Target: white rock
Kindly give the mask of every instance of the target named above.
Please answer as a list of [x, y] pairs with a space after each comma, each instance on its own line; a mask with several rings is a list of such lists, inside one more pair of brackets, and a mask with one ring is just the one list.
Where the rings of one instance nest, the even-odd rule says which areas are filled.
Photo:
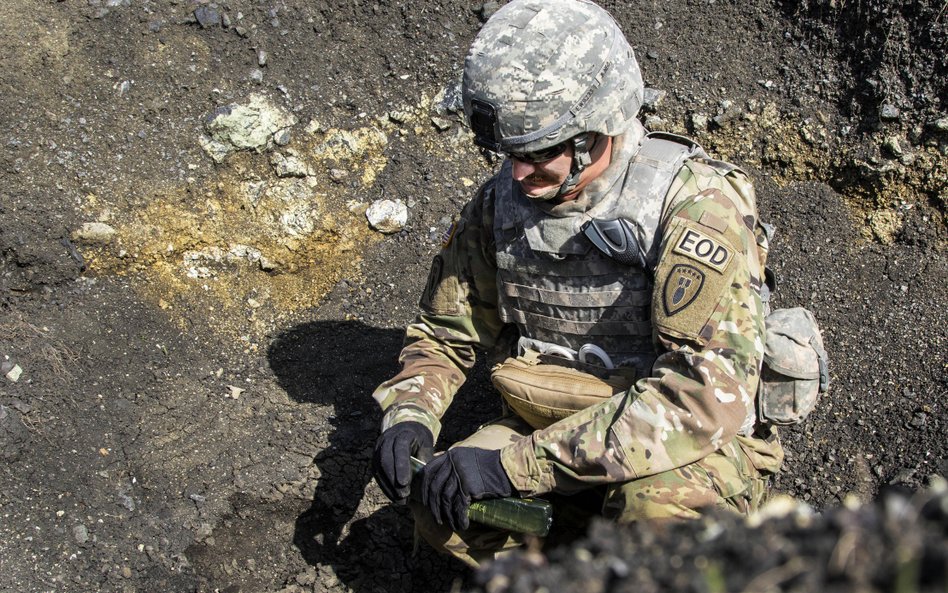
[[84, 525], [80, 524], [73, 527], [73, 536], [77, 544], [82, 544], [88, 542], [89, 538], [89, 533], [87, 528]]
[[276, 151], [271, 157], [271, 164], [279, 177], [305, 177], [313, 174], [311, 167], [296, 155], [291, 153], [284, 155]]
[[403, 124], [413, 119], [413, 115], [410, 111], [406, 110], [394, 110], [388, 113], [388, 118], [393, 122], [397, 124]]
[[646, 128], [650, 131], [668, 131], [668, 125], [665, 120], [660, 117], [656, 115], [647, 115], [645, 119], [645, 124]]
[[403, 229], [407, 222], [408, 212], [406, 205], [401, 200], [388, 200], [386, 199], [373, 202], [366, 211], [366, 216], [371, 227], [380, 232], [388, 234], [397, 232]]
[[453, 124], [451, 120], [435, 116], [432, 116], [430, 119], [433, 125], [440, 131], [445, 131], [451, 128]]
[[667, 91], [648, 87], [644, 89], [643, 108], [647, 110], [656, 110], [664, 100], [667, 95]]
[[83, 224], [80, 229], [74, 232], [74, 238], [91, 243], [109, 243], [117, 231], [108, 224], [100, 222], [89, 222]]
[[264, 255], [261, 255], [258, 263], [262, 271], [273, 272], [279, 271], [279, 263], [271, 260]]
[[22, 373], [22, 369], [18, 364], [14, 364], [12, 368], [5, 374], [5, 377], [12, 382], [15, 383], [18, 381]]
[[258, 263], [262, 256], [260, 250], [253, 247], [241, 244], [231, 244], [228, 250], [227, 259], [230, 261], [241, 260], [245, 260], [251, 263]]
[[309, 235], [315, 228], [315, 223], [312, 209], [305, 205], [301, 205], [289, 211], [283, 212], [279, 218], [280, 225], [283, 231], [289, 235], [299, 237]]
[[250, 95], [247, 102], [243, 104], [230, 104], [217, 109], [205, 119], [204, 125], [207, 135], [200, 138], [201, 146], [216, 162], [220, 162], [230, 154], [239, 150], [254, 150], [259, 152], [271, 148], [274, 143], [274, 136], [296, 124], [296, 117], [282, 108], [271, 103], [264, 95], [254, 93]]
[[703, 114], [697, 113], [692, 113], [691, 116], [691, 121], [692, 127], [695, 133], [703, 132], [707, 130], [708, 126], [709, 120], [708, 116]]

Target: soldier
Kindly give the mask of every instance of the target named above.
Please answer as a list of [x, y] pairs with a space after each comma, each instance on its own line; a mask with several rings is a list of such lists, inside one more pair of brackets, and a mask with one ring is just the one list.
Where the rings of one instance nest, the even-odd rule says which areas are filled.
[[[557, 523], [584, 511], [620, 522], [696, 517], [703, 508], [716, 507], [747, 514], [761, 503], [768, 477], [779, 469], [783, 454], [772, 428], [756, 420], [755, 399], [762, 361], [765, 303], [762, 297], [768, 238], [756, 211], [754, 190], [745, 173], [733, 165], [712, 160], [693, 141], [667, 134], [647, 134], [637, 117], [645, 89], [633, 51], [615, 21], [601, 7], [583, 0], [512, 0], [483, 25], [465, 60], [462, 90], [464, 105], [477, 145], [507, 156], [501, 168], [465, 207], [433, 263], [417, 320], [408, 327], [401, 372], [373, 393], [385, 413], [374, 459], [376, 478], [384, 493], [397, 504], [408, 500], [412, 482], [409, 455], [431, 460], [415, 483], [420, 496], [412, 502], [417, 529], [432, 544], [474, 566], [522, 543], [524, 537], [468, 523], [469, 502], [492, 497], [550, 497]], [[474, 363], [477, 350], [500, 350], [507, 358], [492, 368], [492, 381], [503, 397], [506, 415], [432, 459], [441, 418]]]

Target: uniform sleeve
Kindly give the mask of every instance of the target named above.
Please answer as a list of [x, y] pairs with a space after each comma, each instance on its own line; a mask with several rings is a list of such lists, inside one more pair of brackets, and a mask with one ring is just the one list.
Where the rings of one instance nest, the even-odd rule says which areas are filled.
[[398, 422], [417, 421], [428, 427], [436, 439], [441, 429], [440, 420], [474, 364], [476, 348], [488, 349], [494, 345], [503, 327], [497, 311], [496, 266], [493, 253], [492, 226], [492, 197], [488, 183], [465, 208], [446, 238], [444, 247], [434, 259], [420, 304], [421, 313], [407, 329], [405, 345], [400, 355], [402, 371], [378, 387], [372, 395], [383, 411], [382, 431]]
[[739, 169], [726, 174], [707, 164], [692, 162], [685, 167], [670, 189], [671, 206], [663, 221], [659, 263], [656, 269], [652, 308], [654, 336], [659, 354], [650, 377], [638, 381], [629, 391], [586, 409], [501, 450], [502, 462], [511, 480], [523, 496], [554, 492], [568, 493], [599, 484], [626, 481], [670, 470], [699, 460], [731, 441], [754, 416], [754, 402], [763, 350], [763, 312], [760, 290], [766, 246], [759, 238], [753, 188]]

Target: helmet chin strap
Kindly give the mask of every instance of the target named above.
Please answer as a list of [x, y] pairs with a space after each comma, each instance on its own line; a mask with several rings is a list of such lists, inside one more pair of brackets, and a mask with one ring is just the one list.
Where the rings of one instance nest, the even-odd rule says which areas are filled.
[[[590, 151], [598, 141], [598, 137], [590, 133], [585, 133], [577, 136], [571, 139], [573, 146], [573, 154], [570, 172], [559, 188], [542, 195], [529, 197], [532, 201], [545, 202], [561, 197], [572, 192], [579, 183], [581, 174], [592, 162]], [[590, 135], [595, 139], [590, 144]]]
[[590, 137], [592, 134], [579, 134], [572, 139], [573, 147], [573, 153], [571, 169], [569, 174], [553, 197], [560, 197], [569, 193], [578, 185], [582, 171], [592, 163], [590, 151], [596, 143], [594, 142], [590, 146]]

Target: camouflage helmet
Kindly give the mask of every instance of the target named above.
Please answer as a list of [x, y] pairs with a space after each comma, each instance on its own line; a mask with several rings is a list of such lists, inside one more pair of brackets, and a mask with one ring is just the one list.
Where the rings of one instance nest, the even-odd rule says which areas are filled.
[[584, 0], [513, 0], [495, 13], [477, 35], [466, 57], [462, 85], [463, 106], [478, 145], [499, 152], [543, 150], [587, 131], [616, 136], [628, 129], [642, 105], [644, 87], [640, 70], [632, 49], [613, 18], [603, 8]]

